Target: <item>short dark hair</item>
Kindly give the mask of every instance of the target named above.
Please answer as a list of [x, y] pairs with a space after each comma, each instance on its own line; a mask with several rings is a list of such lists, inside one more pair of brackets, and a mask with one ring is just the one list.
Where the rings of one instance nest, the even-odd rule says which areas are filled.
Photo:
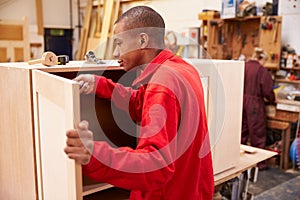
[[124, 26], [125, 30], [133, 30], [133, 32], [137, 33], [144, 32], [148, 34], [153, 40], [156, 44], [164, 44], [165, 28], [165, 24], [163, 19], [162, 16], [153, 9], [149, 7], [145, 6], [137, 6], [131, 8], [125, 12], [116, 20], [115, 24], [119, 23], [120, 21], [124, 22]]
[[128, 30], [136, 28], [150, 27], [165, 28], [165, 24], [163, 19], [160, 14], [155, 11], [155, 10], [149, 7], [145, 6], [137, 6], [132, 8], [131, 8], [125, 12], [116, 20], [115, 24], [121, 21], [126, 18], [126, 23], [125, 25], [127, 29]]

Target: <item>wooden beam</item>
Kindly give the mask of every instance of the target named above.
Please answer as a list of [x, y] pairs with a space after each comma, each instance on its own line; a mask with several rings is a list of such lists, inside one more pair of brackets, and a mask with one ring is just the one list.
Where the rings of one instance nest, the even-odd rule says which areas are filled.
[[38, 35], [44, 35], [44, 28], [43, 13], [42, 0], [36, 0], [36, 16], [38, 31]]
[[114, 0], [109, 0], [104, 2], [104, 16], [103, 16], [101, 29], [99, 45], [95, 50], [94, 48], [94, 52], [97, 58], [104, 59], [107, 46], [107, 42], [109, 34], [109, 31], [111, 23], [112, 16], [114, 12], [113, 13], [114, 7]]
[[85, 59], [84, 58], [86, 52], [88, 40], [89, 32], [91, 21], [92, 12], [93, 6], [93, 0], [88, 0], [87, 5], [85, 9], [85, 14], [84, 19], [83, 26], [81, 30], [79, 45], [78, 50], [76, 55], [76, 59], [79, 60]]

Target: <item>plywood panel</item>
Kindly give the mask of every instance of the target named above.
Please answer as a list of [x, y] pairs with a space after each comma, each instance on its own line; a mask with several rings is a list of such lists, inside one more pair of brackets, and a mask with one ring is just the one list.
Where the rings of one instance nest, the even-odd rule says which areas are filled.
[[[30, 49], [29, 38], [28, 21], [27, 17], [22, 17], [24, 18], [19, 20], [5, 19], [0, 19], [0, 48], [2, 49], [6, 49], [6, 54], [1, 53], [1, 60], [4, 60], [4, 62], [8, 62], [13, 61], [11, 62], [20, 61], [28, 61], [30, 58]], [[21, 54], [21, 48], [23, 52]]]
[[75, 124], [79, 122], [79, 88], [76, 82], [43, 72], [33, 70], [33, 94], [35, 109], [35, 120], [36, 124], [35, 129], [36, 146], [37, 160], [39, 198], [46, 200], [58, 199], [65, 200], [78, 200], [82, 199], [82, 181], [81, 166], [70, 159], [65, 155], [64, 150], [66, 138], [65, 133], [67, 129], [75, 128]]
[[7, 55], [6, 48], [0, 48], [0, 62], [6, 62], [7, 60]]
[[[244, 66], [243, 62], [220, 62], [216, 63], [218, 70], [219, 75], [217, 93], [220, 94], [225, 94], [224, 102], [217, 102], [217, 118], [218, 116], [217, 122], [219, 123], [223, 122], [221, 131], [218, 139], [214, 149], [214, 170], [215, 174], [219, 173], [223, 171], [225, 166], [229, 167], [228, 168], [236, 166], [239, 164], [240, 148], [241, 134], [242, 114], [243, 96], [244, 70]], [[225, 112], [223, 116], [221, 112]], [[219, 99], [220, 97], [216, 97]], [[219, 118], [222, 116], [223, 118]]]
[[208, 60], [190, 59], [200, 74], [201, 77], [206, 79], [204, 87], [208, 88], [207, 95], [207, 113], [209, 133], [213, 159], [214, 175], [238, 165], [239, 162], [242, 114], [242, 108], [244, 67], [244, 63], [240, 61], [212, 60]]
[[35, 177], [34, 139], [33, 132], [33, 121], [31, 97], [31, 79], [30, 70], [26, 69], [11, 67], [6, 67], [0, 66], [0, 91], [1, 95], [0, 106], [0, 139], [0, 188], [0, 199], [37, 199]]
[[[42, 0], [37, 0], [35, 1], [36, 5], [36, 17], [37, 21], [38, 35], [42, 35], [43, 37], [44, 33], [44, 25], [43, 8], [43, 4]], [[61, 6], [56, 6], [57, 9], [61, 8]], [[50, 17], [48, 18], [52, 18], [57, 15], [53, 15]], [[52, 2], [52, 5], [56, 5], [55, 3], [53, 4]], [[58, 23], [61, 20], [57, 20]], [[45, 9], [48, 10], [50, 9]]]
[[[280, 16], [275, 16], [271, 18], [269, 18], [269, 23], [273, 24], [272, 25], [272, 29], [270, 30], [265, 30], [261, 29], [260, 34], [259, 47], [260, 47], [266, 51], [269, 55], [269, 59], [267, 61], [265, 65], [267, 67], [274, 68], [278, 68], [279, 66], [279, 61], [281, 53], [281, 47], [282, 41], [281, 43], [282, 23], [282, 17]], [[265, 23], [268, 19], [262, 18], [260, 23]], [[273, 53], [275, 55], [272, 57]]]
[[15, 55], [14, 59], [17, 63], [18, 62], [24, 61], [24, 48], [14, 48], [14, 55]]
[[23, 26], [22, 24], [18, 25], [12, 24], [0, 24], [0, 40], [23, 40]]

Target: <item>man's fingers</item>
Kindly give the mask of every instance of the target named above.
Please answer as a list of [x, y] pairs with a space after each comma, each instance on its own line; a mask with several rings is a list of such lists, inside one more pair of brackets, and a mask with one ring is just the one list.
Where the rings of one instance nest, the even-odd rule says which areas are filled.
[[79, 147], [65, 147], [65, 149], [64, 150], [67, 155], [70, 159], [73, 159], [77, 162], [81, 164], [83, 164], [83, 165], [88, 163], [91, 157], [91, 155], [85, 148]]
[[88, 130], [89, 126], [89, 125], [88, 121], [84, 120], [83, 119], [80, 123], [79, 121], [78, 127], [81, 131]]
[[68, 130], [66, 133], [67, 137], [70, 138], [79, 138], [79, 135], [77, 130], [73, 129], [72, 130]]
[[86, 82], [84, 83], [83, 84], [81, 88], [80, 86], [80, 93], [90, 94], [94, 91], [94, 87], [93, 83]]
[[78, 127], [78, 129], [73, 129], [69, 130], [66, 132], [66, 136], [69, 138], [74, 138], [74, 139], [83, 137], [84, 139], [87, 135], [89, 139], [91, 137], [89, 136], [93, 134], [89, 131], [88, 127], [89, 129], [89, 124], [86, 120], [82, 120], [84, 121], [79, 122]]
[[88, 128], [89, 128], [89, 123], [84, 120], [80, 122], [79, 121], [77, 129], [68, 130], [66, 133], [67, 138], [66, 141], [66, 146], [64, 150], [68, 157], [75, 160], [77, 162], [81, 164], [86, 164], [90, 161], [93, 151], [94, 147], [93, 134]]
[[79, 82], [80, 81], [84, 81], [84, 76], [82, 75], [80, 75], [76, 77], [72, 80]]
[[83, 146], [83, 145], [80, 139], [79, 138], [73, 139], [75, 138], [68, 138], [66, 142], [67, 146], [72, 146], [76, 147], [74, 146], [78, 147]]
[[89, 163], [91, 157], [89, 156], [85, 156], [84, 154], [84, 156], [80, 154], [68, 154], [68, 156], [70, 159], [74, 159], [76, 162], [82, 165], [85, 165]]
[[90, 83], [94, 82], [94, 75], [88, 74], [80, 74], [80, 75], [74, 78], [73, 80], [79, 82], [81, 81], [86, 82], [90, 82]]
[[80, 90], [83, 86], [85, 82], [81, 80], [79, 82], [78, 80], [79, 86]]
[[78, 82], [79, 83], [80, 93], [91, 94], [94, 90], [94, 81], [95, 83], [94, 75], [88, 74], [82, 74], [78, 76], [73, 79], [73, 80]]
[[89, 154], [90, 152], [89, 153], [87, 149], [83, 147], [72, 146], [68, 146], [64, 148], [65, 153], [70, 154]]

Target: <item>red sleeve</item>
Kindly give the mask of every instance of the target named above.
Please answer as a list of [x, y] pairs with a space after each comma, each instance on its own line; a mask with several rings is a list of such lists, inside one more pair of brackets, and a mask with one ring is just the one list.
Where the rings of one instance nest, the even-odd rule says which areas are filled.
[[271, 76], [269, 72], [264, 68], [261, 79], [260, 80], [262, 81], [260, 81], [262, 92], [263, 97], [267, 99], [270, 102], [268, 103], [274, 104], [275, 100], [275, 97], [273, 89], [273, 81]]
[[113, 94], [114, 93], [118, 92], [119, 94], [119, 98], [122, 98], [129, 99], [132, 93], [133, 93], [133, 89], [129, 87], [124, 87], [123, 85], [116, 83], [115, 83], [110, 79], [104, 78], [106, 77], [94, 75], [95, 79], [95, 86], [94, 84], [95, 90], [95, 94], [100, 98], [111, 99]]
[[142, 106], [143, 102], [141, 100], [143, 99], [138, 97], [138, 96], [144, 95], [139, 92], [144, 90], [135, 90], [129, 87], [126, 87], [120, 84], [116, 83], [113, 82], [113, 81], [102, 76], [96, 76], [95, 74], [95, 92], [97, 96], [97, 97], [112, 100], [113, 103], [119, 108], [130, 113], [132, 120], [136, 121], [140, 121], [141, 119]]
[[95, 142], [93, 157], [88, 165], [83, 166], [83, 170], [84, 174], [97, 181], [106, 182], [116, 186], [131, 190], [153, 190], [161, 188], [164, 184], [170, 180], [174, 172], [174, 158], [176, 154], [176, 139], [179, 111], [178, 103], [175, 98], [169, 94], [164, 92], [158, 93], [150, 93], [145, 95], [145, 103], [142, 122], [141, 123], [140, 134], [137, 149], [132, 149], [127, 147], [117, 148], [112, 148], [105, 142]]

